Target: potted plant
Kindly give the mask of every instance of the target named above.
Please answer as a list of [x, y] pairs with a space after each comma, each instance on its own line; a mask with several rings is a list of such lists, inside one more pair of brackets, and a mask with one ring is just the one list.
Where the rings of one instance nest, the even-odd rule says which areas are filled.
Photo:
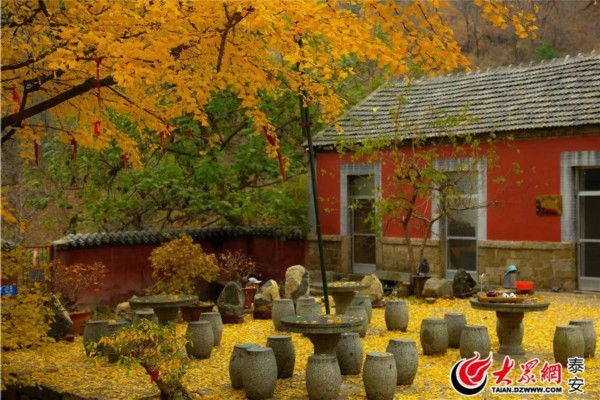
[[[219, 273], [219, 266], [215, 255], [205, 253], [199, 244], [195, 244], [190, 236], [182, 235], [165, 243], [153, 250], [149, 258], [152, 270], [152, 276], [156, 283], [147, 290], [152, 294], [178, 294], [197, 295], [200, 290], [200, 286], [203, 281], [214, 281]], [[213, 303], [209, 302], [200, 302], [195, 305], [181, 307], [183, 320], [197, 320], [201, 312], [212, 311]]]
[[50, 264], [51, 284], [52, 292], [57, 295], [65, 309], [68, 311], [73, 323], [70, 333], [75, 334], [82, 334], [85, 322], [89, 319], [90, 311], [89, 307], [83, 306], [80, 302], [80, 296], [83, 291], [88, 291], [99, 292], [104, 283], [104, 279], [107, 273], [107, 268], [103, 263], [99, 262], [89, 263], [85, 264], [81, 263], [66, 265], [59, 261], [54, 261]]
[[244, 308], [251, 308], [254, 297], [258, 288], [256, 283], [249, 281], [251, 277], [256, 274], [257, 265], [251, 258], [239, 250], [234, 252], [228, 251], [219, 255], [218, 260], [221, 271], [228, 281], [233, 281], [237, 282], [245, 293], [245, 301]]

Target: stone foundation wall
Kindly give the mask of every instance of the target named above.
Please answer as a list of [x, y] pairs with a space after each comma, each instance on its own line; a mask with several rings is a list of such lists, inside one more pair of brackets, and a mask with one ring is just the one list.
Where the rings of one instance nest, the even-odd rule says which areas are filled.
[[[517, 266], [522, 280], [534, 280], [536, 289], [546, 289], [557, 288], [568, 291], [576, 289], [577, 276], [574, 245], [570, 243], [540, 242], [486, 241], [479, 241], [479, 274], [487, 274], [486, 282], [491, 285], [501, 285], [502, 276], [508, 266], [512, 264]], [[377, 242], [376, 257], [377, 271], [409, 272], [405, 239], [399, 238], [379, 238]], [[351, 273], [350, 257], [351, 253], [349, 236], [325, 235], [324, 244], [327, 270], [342, 273]], [[425, 251], [425, 258], [429, 261], [431, 274], [442, 278], [445, 274], [439, 240], [428, 240]], [[308, 238], [308, 269], [318, 269], [320, 265], [316, 236]], [[412, 239], [416, 257], [418, 258], [418, 247], [423, 241], [419, 239]]]
[[487, 241], [479, 241], [479, 263], [480, 273], [486, 273], [489, 284], [501, 284], [502, 276], [508, 266], [512, 264], [516, 265], [520, 273], [520, 280], [530, 280], [535, 282], [535, 288], [544, 289], [558, 288], [569, 291], [576, 288], [577, 277], [575, 257], [575, 246], [570, 243], [540, 242]]

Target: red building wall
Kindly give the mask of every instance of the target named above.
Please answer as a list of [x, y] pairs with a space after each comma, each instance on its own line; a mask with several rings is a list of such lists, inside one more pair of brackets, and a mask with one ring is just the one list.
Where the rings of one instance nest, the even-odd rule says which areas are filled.
[[[487, 165], [487, 200], [497, 203], [487, 209], [487, 240], [561, 242], [561, 216], [546, 215], [542, 216], [536, 214], [535, 199], [536, 195], [560, 195], [560, 153], [570, 151], [600, 150], [600, 134], [582, 136], [547, 137], [516, 140], [494, 144], [494, 150], [498, 157], [498, 165]], [[340, 157], [336, 152], [323, 152], [317, 154], [317, 181], [320, 200], [321, 220], [323, 235], [340, 235], [340, 164], [345, 163], [366, 162], [351, 160], [350, 153]], [[384, 224], [384, 235], [390, 237], [402, 237], [402, 231], [399, 224]], [[382, 185], [386, 193], [386, 181], [392, 172], [389, 166], [382, 165]], [[445, 151], [450, 155], [453, 149], [449, 146]], [[497, 183], [498, 178], [504, 178], [503, 182]], [[484, 145], [482, 151], [488, 150]]]

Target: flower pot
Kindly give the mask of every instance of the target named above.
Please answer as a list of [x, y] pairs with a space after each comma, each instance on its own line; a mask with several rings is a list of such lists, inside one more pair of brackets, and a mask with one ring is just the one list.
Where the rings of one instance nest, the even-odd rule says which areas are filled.
[[245, 309], [249, 309], [252, 308], [253, 303], [255, 295], [258, 289], [256, 286], [249, 286], [242, 289], [245, 295], [245, 299], [244, 306]]
[[180, 307], [182, 319], [186, 322], [196, 321], [199, 320], [201, 314], [207, 312], [212, 312], [214, 305], [210, 304], [204, 305], [198, 304], [196, 305], [184, 306]]
[[253, 318], [256, 320], [270, 320], [272, 317], [272, 312], [269, 308], [269, 310], [257, 310], [255, 309], [253, 313]]
[[242, 324], [244, 321], [244, 315], [227, 315], [223, 313], [220, 313], [223, 324]]
[[90, 314], [90, 310], [86, 310], [82, 311], [75, 311], [68, 313], [73, 323], [72, 327], [70, 328], [69, 333], [75, 335], [82, 335], [83, 333], [85, 323], [88, 321]]

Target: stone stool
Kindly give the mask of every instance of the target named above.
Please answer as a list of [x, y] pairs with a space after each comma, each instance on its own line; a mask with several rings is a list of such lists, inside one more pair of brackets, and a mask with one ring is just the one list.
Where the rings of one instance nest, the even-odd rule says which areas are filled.
[[396, 385], [412, 385], [418, 369], [418, 352], [416, 343], [414, 340], [406, 339], [390, 339], [386, 349], [386, 351], [393, 354], [396, 364], [397, 376]]
[[241, 343], [235, 345], [231, 354], [229, 362], [229, 372], [231, 384], [234, 389], [239, 389], [243, 388], [242, 373], [244, 366], [244, 361], [246, 354], [246, 349], [253, 347], [259, 347], [259, 344], [249, 343]]
[[568, 359], [574, 357], [584, 358], [585, 347], [584, 338], [581, 326], [569, 325], [556, 326], [553, 342], [553, 352], [556, 361], [562, 364], [563, 367], [567, 367]]
[[358, 332], [346, 332], [341, 334], [341, 337], [337, 347], [336, 354], [341, 374], [344, 375], [357, 375], [361, 372], [363, 360], [363, 347]]
[[386, 302], [385, 313], [385, 320], [386, 326], [388, 330], [395, 330], [406, 331], [409, 321], [408, 306], [406, 300], [392, 300]]
[[365, 337], [368, 330], [369, 321], [368, 320], [368, 316], [366, 311], [364, 307], [360, 306], [355, 306], [351, 305], [346, 308], [344, 314], [349, 316], [358, 317], [362, 318], [362, 324], [358, 332], [360, 337], [363, 338]]
[[185, 346], [188, 357], [199, 359], [209, 359], [214, 345], [214, 336], [211, 324], [207, 321], [190, 321], [187, 327], [186, 336], [189, 341]]
[[338, 398], [342, 380], [340, 369], [335, 355], [331, 354], [316, 354], [309, 356], [306, 368], [306, 373], [305, 377], [308, 396], [310, 400], [333, 400]]
[[283, 327], [280, 321], [280, 319], [286, 316], [292, 316], [296, 314], [293, 302], [291, 299], [278, 299], [273, 302], [272, 315], [272, 319], [275, 329], [279, 331], [283, 331]]
[[424, 355], [445, 354], [448, 347], [448, 333], [445, 319], [439, 318], [426, 318], [421, 321], [420, 335], [421, 347], [422, 345]]
[[583, 335], [585, 347], [584, 354], [584, 358], [594, 357], [595, 355], [596, 343], [597, 337], [593, 321], [592, 319], [585, 319], [581, 320], [570, 320], [569, 325], [581, 326]]
[[248, 399], [257, 400], [269, 399], [273, 397], [277, 381], [277, 365], [273, 349], [268, 347], [251, 347], [246, 349], [246, 354], [243, 361], [244, 365], [242, 372], [242, 382]]
[[220, 346], [221, 341], [223, 332], [223, 323], [221, 315], [219, 312], [204, 312], [200, 314], [199, 320], [204, 321], [208, 321], [211, 325], [213, 333], [214, 341], [214, 346]]
[[460, 313], [446, 313], [444, 317], [446, 321], [448, 332], [448, 348], [459, 348], [462, 328], [466, 325], [466, 318], [464, 314]]
[[363, 372], [363, 381], [365, 388], [367, 400], [389, 400], [394, 399], [397, 378], [396, 362], [393, 353], [383, 352], [372, 352], [367, 354], [364, 365]]
[[277, 365], [277, 377], [283, 379], [292, 377], [293, 375], [295, 363], [295, 350], [290, 335], [272, 335], [267, 338], [266, 346], [273, 349]]
[[368, 319], [368, 323], [370, 323], [372, 318], [372, 303], [369, 296], [367, 295], [356, 295], [353, 300], [352, 299], [351, 305], [356, 306], [356, 305], [364, 307], [367, 314]]
[[462, 328], [459, 344], [461, 358], [470, 358], [474, 356], [474, 352], [478, 352], [482, 357], [486, 357], [490, 351], [491, 348], [490, 339], [487, 327], [483, 326], [467, 325]]

